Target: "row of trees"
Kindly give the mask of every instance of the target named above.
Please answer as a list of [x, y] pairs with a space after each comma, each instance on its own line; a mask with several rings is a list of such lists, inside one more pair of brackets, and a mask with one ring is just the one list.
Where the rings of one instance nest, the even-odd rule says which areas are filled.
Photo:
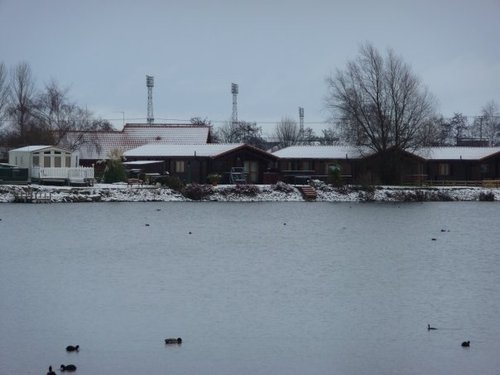
[[[95, 118], [91, 112], [71, 101], [68, 95], [68, 90], [61, 87], [54, 81], [47, 83], [42, 89], [38, 89], [29, 64], [22, 62], [8, 70], [4, 63], [0, 61], [0, 144], [10, 147], [15, 147], [33, 144], [49, 144], [58, 145], [69, 131], [111, 130], [113, 125], [108, 121]], [[84, 142], [84, 137], [74, 139], [71, 148], [76, 148], [80, 146], [79, 142]]]

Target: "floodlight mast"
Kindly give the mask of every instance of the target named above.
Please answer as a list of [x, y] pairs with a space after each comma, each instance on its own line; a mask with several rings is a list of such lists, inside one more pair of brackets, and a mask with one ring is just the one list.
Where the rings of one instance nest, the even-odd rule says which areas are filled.
[[300, 127], [300, 131], [303, 132], [304, 122], [304, 109], [303, 107], [299, 107], [299, 115], [300, 123], [299, 121]]
[[232, 124], [235, 125], [238, 123], [237, 103], [237, 96], [239, 91], [238, 84], [232, 83], [231, 86], [231, 92], [233, 97], [232, 116]]
[[154, 121], [153, 110], [153, 96], [152, 92], [154, 85], [154, 77], [152, 76], [146, 75], [146, 84], [148, 93], [147, 112], [147, 123], [151, 125]]
[[300, 123], [299, 130], [299, 136], [301, 140], [302, 140], [304, 133], [304, 109], [303, 107], [299, 107], [299, 125]]

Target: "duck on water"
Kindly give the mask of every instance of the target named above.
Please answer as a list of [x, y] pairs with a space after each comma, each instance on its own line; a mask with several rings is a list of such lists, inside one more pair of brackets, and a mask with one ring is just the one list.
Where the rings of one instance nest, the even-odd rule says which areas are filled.
[[71, 371], [76, 371], [77, 367], [75, 365], [71, 364], [67, 365], [61, 364], [60, 371], [65, 372], [63, 371], [68, 371], [73, 372]]
[[178, 345], [182, 344], [182, 338], [178, 337], [179, 338], [166, 338], [165, 340], [165, 344], [178, 344]]

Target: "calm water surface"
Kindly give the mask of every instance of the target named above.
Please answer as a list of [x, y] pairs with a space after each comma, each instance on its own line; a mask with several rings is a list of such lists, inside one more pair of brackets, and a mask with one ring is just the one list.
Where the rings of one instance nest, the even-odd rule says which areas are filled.
[[[45, 374], [49, 365], [76, 363], [79, 374], [493, 374], [500, 373], [500, 351], [500, 206], [496, 203], [468, 203], [382, 204], [275, 203], [128, 203], [26, 205], [0, 204], [0, 374]], [[181, 336], [185, 342], [180, 346], [164, 346], [163, 338]], [[66, 353], [64, 349], [68, 344], [81, 346], [80, 353]], [[459, 343], [470, 339], [471, 347], [465, 350]], [[427, 332], [427, 323], [440, 329]]]

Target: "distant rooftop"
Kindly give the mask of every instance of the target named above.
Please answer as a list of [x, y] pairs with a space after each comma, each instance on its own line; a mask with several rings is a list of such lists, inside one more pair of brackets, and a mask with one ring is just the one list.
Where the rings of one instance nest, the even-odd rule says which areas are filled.
[[232, 144], [200, 144], [196, 145], [190, 144], [179, 145], [173, 144], [147, 144], [125, 152], [124, 157], [158, 157], [162, 156], [177, 157], [189, 157], [193, 156], [206, 157], [215, 157], [219, 155], [243, 146], [243, 143], [236, 143]]
[[93, 131], [89, 132], [73, 131], [68, 133], [62, 143], [66, 145], [76, 144], [83, 137], [84, 141], [77, 151], [81, 160], [89, 160], [106, 159], [112, 150], [117, 149], [123, 152], [146, 144], [205, 144], [209, 141], [210, 127], [205, 125], [177, 124], [126, 124], [121, 131]]

